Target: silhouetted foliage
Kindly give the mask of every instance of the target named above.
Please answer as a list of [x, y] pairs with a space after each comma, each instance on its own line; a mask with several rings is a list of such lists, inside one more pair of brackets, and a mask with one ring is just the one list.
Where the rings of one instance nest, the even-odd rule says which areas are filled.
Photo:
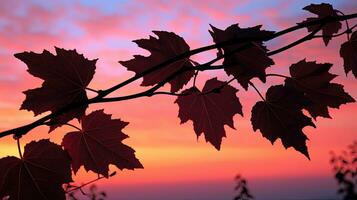
[[235, 178], [237, 185], [236, 183], [235, 191], [237, 191], [237, 194], [234, 200], [253, 200], [254, 198], [252, 194], [250, 192], [247, 185], [247, 180], [242, 177], [241, 175], [237, 175]]
[[62, 145], [68, 152], [72, 159], [71, 162], [74, 173], [76, 173], [83, 164], [85, 170], [89, 171], [89, 170], [109, 178], [109, 164], [115, 164], [120, 169], [128, 169], [141, 168], [143, 167], [134, 154], [134, 150], [121, 142], [129, 136], [120, 131], [130, 123], [124, 122], [119, 119], [111, 119], [111, 115], [105, 114], [102, 110], [98, 110], [82, 117], [81, 121], [82, 129], [68, 133], [63, 138]]
[[347, 41], [341, 45], [340, 54], [341, 56], [344, 60], [344, 65], [345, 73], [348, 74], [351, 70], [355, 77], [357, 77], [357, 66], [356, 59], [355, 59], [357, 56], [357, 32], [354, 32], [348, 41]]
[[[74, 50], [67, 50], [55, 47], [57, 55], [54, 55], [45, 49], [41, 54], [30, 52], [18, 53], [14, 56], [27, 64], [29, 74], [44, 80], [41, 88], [31, 89], [24, 92], [26, 98], [20, 109], [24, 109], [29, 111], [33, 111], [35, 116], [47, 111], [55, 112], [69, 104], [82, 102], [88, 100], [85, 89], [92, 79], [95, 73], [96, 65], [96, 60], [88, 60]], [[82, 105], [48, 121], [51, 131], [75, 118], [80, 119], [85, 113], [87, 105]]]
[[338, 193], [343, 196], [343, 200], [357, 200], [357, 141], [354, 141], [350, 146], [349, 144], [347, 151], [343, 151], [341, 154], [337, 155], [333, 152], [331, 152], [331, 158], [330, 163], [332, 164], [335, 177], [339, 186]]
[[[303, 9], [308, 11], [317, 15], [319, 17], [311, 17], [307, 18], [304, 22], [314, 21], [315, 20], [330, 16], [338, 16], [338, 11], [333, 8], [332, 5], [324, 3], [320, 3], [322, 4], [312, 4], [305, 7]], [[341, 22], [337, 21], [336, 22], [330, 23], [322, 27], [322, 29], [323, 37], [322, 37], [325, 44], [327, 46], [329, 42], [332, 38], [333, 33], [337, 33], [342, 26]], [[308, 32], [312, 32], [319, 29], [319, 25], [316, 25], [312, 26], [308, 26]]]
[[[311, 118], [329, 117], [328, 108], [338, 108], [343, 104], [356, 101], [339, 84], [330, 82], [336, 75], [329, 73], [332, 64], [303, 60], [290, 66], [290, 76], [279, 74], [267, 74], [266, 69], [274, 64], [273, 56], [302, 43], [317, 38], [322, 38], [326, 46], [334, 38], [346, 34], [348, 39], [341, 47], [340, 54], [344, 61], [345, 73], [351, 72], [356, 76], [357, 61], [356, 50], [356, 31], [349, 37], [356, 25], [349, 27], [348, 20], [357, 17], [357, 13], [347, 15], [328, 4], [310, 4], [305, 9], [317, 15], [293, 26], [277, 32], [261, 30], [261, 25], [244, 28], [234, 24], [222, 30], [211, 25], [213, 44], [195, 49], [191, 49], [186, 41], [175, 33], [164, 31], [153, 31], [157, 37], [151, 36], [147, 39], [141, 39], [133, 41], [140, 47], [149, 51], [150, 56], [135, 55], [133, 59], [126, 61], [119, 61], [125, 68], [136, 73], [134, 76], [106, 89], [87, 88], [95, 73], [97, 59], [89, 60], [75, 50], [67, 50], [55, 47], [56, 56], [45, 49], [42, 53], [26, 52], [18, 53], [14, 56], [26, 64], [30, 74], [44, 81], [41, 87], [25, 91], [26, 98], [20, 108], [33, 112], [35, 116], [49, 111], [50, 113], [26, 125], [9, 130], [0, 133], [0, 138], [11, 134], [16, 139], [20, 158], [10, 157], [0, 158], [0, 198], [10, 196], [10, 200], [27, 199], [31, 198], [63, 200], [66, 194], [61, 184], [71, 185], [71, 169], [75, 174], [82, 165], [87, 170], [101, 174], [94, 181], [110, 176], [108, 166], [113, 163], [120, 169], [135, 169], [143, 167], [135, 155], [134, 149], [121, 143], [128, 136], [121, 131], [129, 123], [118, 119], [111, 119], [111, 115], [99, 110], [86, 115], [89, 105], [97, 103], [116, 102], [157, 95], [169, 95], [178, 97], [176, 101], [179, 108], [179, 117], [182, 123], [192, 120], [196, 137], [204, 134], [206, 141], [211, 143], [219, 151], [221, 147], [222, 138], [226, 136], [224, 125], [234, 128], [233, 118], [235, 114], [243, 115], [242, 106], [236, 94], [239, 90], [229, 84], [235, 80], [246, 90], [251, 89], [255, 90], [262, 100], [256, 103], [252, 110], [251, 120], [254, 131], [259, 129], [263, 136], [273, 143], [280, 138], [285, 148], [292, 147], [310, 159], [306, 143], [308, 139], [301, 129], [307, 126], [315, 126]], [[43, 125], [49, 126], [49, 132], [64, 125], [77, 129], [65, 135], [61, 147], [47, 140], [33, 141], [25, 146], [24, 157], [21, 152], [20, 137]], [[300, 39], [274, 50], [268, 50], [265, 42], [272, 40], [307, 27], [309, 33]], [[220, 81], [215, 77], [208, 79], [201, 90], [195, 85], [201, 71], [222, 70], [231, 80]], [[264, 97], [252, 81], [254, 77], [267, 84], [267, 78], [272, 76], [282, 77], [285, 83], [280, 85], [270, 86]], [[120, 96], [114, 96], [113, 92], [119, 91], [130, 84], [142, 79], [141, 85], [150, 88], [141, 92]], [[192, 60], [191, 56], [214, 49], [218, 51], [217, 55], [207, 62], [202, 64]], [[170, 91], [157, 91], [167, 83], [171, 85]], [[239, 179], [243, 189], [239, 192], [248, 193], [245, 182]], [[80, 128], [70, 122], [74, 119], [78, 119]], [[96, 96], [88, 98], [87, 91], [95, 92]], [[341, 31], [341, 20], [346, 22], [345, 30]], [[223, 65], [213, 65], [218, 61], [222, 61]], [[304, 113], [303, 109], [307, 110], [310, 116]], [[81, 190], [81, 186], [74, 188]]]
[[63, 184], [72, 182], [70, 163], [70, 159], [66, 151], [65, 151], [58, 145], [53, 143], [48, 140], [39, 140], [41, 141], [28, 143], [25, 147], [24, 155], [20, 159], [12, 156], [0, 159], [0, 197], [10, 196], [10, 199], [43, 199], [60, 200], [65, 198], [65, 194], [62, 187]]
[[218, 92], [211, 92], [211, 91], [224, 85], [225, 83], [214, 78], [207, 81], [201, 92], [196, 86], [182, 92], [187, 95], [178, 97], [175, 103], [179, 104], [179, 118], [181, 119], [181, 123], [186, 123], [189, 119], [193, 121], [194, 130], [198, 138], [204, 131], [205, 139], [213, 145], [216, 149], [220, 149], [222, 138], [226, 136], [224, 128], [224, 124], [234, 128], [233, 119], [232, 119], [235, 114], [243, 115], [242, 110], [242, 106], [236, 95], [237, 89], [229, 85], [224, 87]]

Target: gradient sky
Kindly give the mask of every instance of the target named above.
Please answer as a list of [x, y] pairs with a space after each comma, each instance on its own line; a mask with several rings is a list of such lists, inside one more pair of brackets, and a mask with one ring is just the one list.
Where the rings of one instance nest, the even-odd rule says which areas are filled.
[[[176, 98], [168, 96], [158, 96], [130, 101], [90, 106], [88, 112], [105, 107], [105, 112], [130, 123], [123, 131], [131, 137], [124, 141], [136, 150], [136, 154], [146, 169], [133, 171], [123, 170], [109, 180], [101, 180], [96, 184], [108, 193], [110, 199], [136, 200], [145, 199], [232, 199], [234, 195], [234, 176], [239, 173], [246, 177], [253, 194], [259, 199], [291, 199], [336, 198], [336, 186], [329, 163], [329, 151], [333, 150], [338, 152], [356, 139], [356, 120], [357, 104], [342, 105], [340, 110], [330, 109], [332, 119], [317, 118], [316, 129], [309, 127], [303, 129], [310, 139], [307, 143], [312, 161], [307, 160], [303, 155], [291, 149], [285, 150], [279, 140], [273, 145], [258, 132], [254, 132], [250, 123], [250, 110], [259, 97], [253, 90], [245, 91], [236, 83], [232, 84], [239, 89], [238, 95], [243, 105], [244, 117], [234, 116], [236, 131], [226, 127], [227, 138], [223, 139], [221, 151], [217, 151], [201, 137], [197, 140], [190, 122], [180, 125], [177, 105], [173, 103]], [[107, 88], [134, 75], [126, 70], [117, 61], [130, 59], [134, 54], [148, 54], [130, 41], [141, 38], [148, 38], [152, 30], [160, 30], [173, 31], [184, 38], [192, 49], [213, 43], [208, 31], [210, 24], [222, 29], [234, 23], [238, 23], [243, 27], [263, 24], [263, 28], [278, 31], [300, 22], [310, 14], [301, 9], [311, 3], [320, 3], [320, 1], [304, 0], [281, 0], [267, 1], [263, 0], [217, 1], [200, 0], [160, 1], [88, 1], [51, 1], [41, 0], [25, 1], [0, 1], [0, 130], [8, 129], [34, 121], [33, 113], [18, 109], [25, 97], [22, 91], [39, 86], [42, 82], [26, 73], [26, 66], [14, 57], [14, 53], [26, 51], [41, 52], [44, 48], [54, 53], [54, 46], [70, 49], [75, 49], [90, 59], [98, 58], [96, 75], [89, 87], [96, 89]], [[343, 36], [332, 41], [326, 49], [321, 39], [311, 41], [273, 57], [276, 65], [267, 71], [288, 74], [288, 66], [302, 59], [334, 63], [332, 72], [341, 75], [334, 80], [345, 85], [345, 90], [356, 99], [357, 95], [357, 83], [351, 74], [345, 77], [339, 52], [339, 45], [347, 38]], [[69, 128], [64, 128], [47, 135], [46, 127], [40, 127], [23, 137], [22, 143], [41, 138], [48, 138], [58, 143]], [[17, 155], [16, 143], [11, 136], [0, 139], [0, 156]], [[357, 1], [345, 0], [327, 1], [347, 14], [357, 11]], [[267, 44], [269, 49], [275, 49], [306, 34], [306, 29]], [[210, 71], [200, 75], [199, 85], [202, 86], [205, 78], [216, 76], [221, 80], [228, 80], [224, 73]], [[97, 177], [92, 173], [84, 173], [83, 168], [74, 179], [80, 183]], [[121, 94], [128, 94], [143, 89], [138, 81], [121, 91]], [[193, 58], [202, 63], [214, 56], [215, 52], [211, 51]], [[265, 92], [268, 87], [257, 80], [253, 80], [261, 91]], [[282, 80], [277, 78], [268, 80], [273, 84], [278, 84]], [[112, 166], [111, 171], [118, 170]], [[170, 89], [166, 85], [163, 90]]]

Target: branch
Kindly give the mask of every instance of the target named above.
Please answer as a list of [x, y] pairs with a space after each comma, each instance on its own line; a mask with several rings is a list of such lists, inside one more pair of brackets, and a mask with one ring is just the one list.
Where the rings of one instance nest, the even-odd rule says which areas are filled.
[[[146, 91], [136, 94], [114, 98], [104, 98], [104, 97], [121, 88], [143, 77], [144, 76], [162, 68], [172, 63], [199, 53], [213, 49], [232, 45], [243, 42], [247, 43], [235, 51], [229, 53], [216, 58], [205, 64], [188, 70], [196, 70], [201, 71], [218, 69], [222, 69], [222, 66], [210, 66], [210, 65], [226, 56], [228, 56], [251, 46], [253, 41], [268, 41], [291, 32], [314, 25], [323, 25], [327, 23], [355, 18], [357, 17], [357, 13], [348, 15], [340, 16], [329, 16], [321, 19], [305, 22], [304, 22], [268, 36], [262, 37], [257, 37], [249, 36], [242, 38], [235, 38], [219, 43], [191, 50], [181, 54], [173, 58], [167, 60], [149, 69], [137, 74], [131, 78], [112, 87], [105, 90], [99, 90], [97, 96], [91, 99], [85, 101], [69, 104], [69, 105], [43, 117], [29, 124], [9, 130], [0, 133], [0, 137], [14, 134], [18, 138], [26, 134], [33, 129], [44, 124], [47, 121], [71, 110], [79, 107], [95, 103], [104, 102], [120, 101], [145, 96], [152, 96], [152, 93], [162, 86], [168, 81], [175, 77], [178, 74], [183, 72], [181, 69], [164, 81], [159, 83], [155, 86]], [[280, 49], [267, 53], [268, 56], [276, 54], [295, 46], [303, 42], [312, 38], [310, 33], [308, 36]]]
[[[223, 54], [214, 59], [194, 68], [187, 68], [185, 69], [183, 68], [179, 70], [173, 74], [163, 81], [159, 83], [155, 86], [143, 92], [131, 95], [123, 96], [121, 97], [103, 98], [93, 102], [93, 103], [114, 102], [132, 99], [146, 96], [149, 97], [153, 95], [152, 93], [154, 92], [166, 83], [168, 82], [180, 74], [187, 71], [192, 70], [196, 70], [200, 71], [211, 70], [222, 69], [226, 67], [226, 66], [221, 65], [213, 66], [211, 64], [216, 62], [226, 57], [232, 56], [232, 55], [253, 45], [252, 43], [248, 43], [232, 51], [225, 54]], [[313, 36], [319, 31], [320, 31], [323, 25], [321, 25], [321, 26], [306, 36], [298, 40], [278, 49], [267, 53], [267, 56], [271, 56], [282, 52], [297, 45], [314, 38]], [[235, 79], [231, 80], [230, 81], [230, 82], [234, 80]]]
[[300, 44], [306, 41], [313, 39], [315, 34], [320, 31], [324, 24], [321, 24], [319, 28], [316, 29], [309, 34], [302, 38], [283, 47], [273, 51], [271, 51], [268, 53], [266, 54], [269, 56], [276, 54], [277, 54]]
[[165, 66], [190, 56], [195, 55], [202, 52], [214, 49], [232, 45], [242, 42], [253, 41], [268, 41], [278, 37], [297, 30], [300, 29], [305, 28], [309, 26], [321, 24], [325, 24], [330, 22], [339, 21], [355, 18], [357, 17], [357, 13], [341, 16], [329, 16], [321, 19], [305, 22], [299, 24], [281, 31], [275, 33], [270, 36], [260, 37], [255, 37], [249, 36], [242, 38], [234, 38], [230, 40], [199, 48], [188, 51], [154, 66], [151, 68], [142, 72], [142, 73], [137, 74], [133, 77], [108, 89], [103, 91], [101, 96], [106, 96], [114, 91], [131, 83], [141, 78], [146, 75], [159, 69]]

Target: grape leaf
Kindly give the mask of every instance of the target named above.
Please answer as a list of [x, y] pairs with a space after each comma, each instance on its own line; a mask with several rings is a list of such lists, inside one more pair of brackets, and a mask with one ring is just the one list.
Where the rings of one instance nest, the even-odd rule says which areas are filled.
[[[224, 57], [223, 63], [225, 72], [229, 75], [233, 75], [242, 86], [244, 88], [247, 90], [249, 81], [254, 77], [258, 77], [262, 82], [266, 82], [266, 75], [265, 71], [267, 67], [274, 64], [273, 60], [266, 55], [267, 49], [261, 41], [252, 42], [252, 46], [237, 52], [232, 55]], [[212, 30], [210, 33], [215, 43], [219, 43], [230, 40], [235, 39], [242, 39], [249, 37], [254, 37], [259, 38], [271, 36], [275, 32], [260, 30], [261, 26], [257, 26], [248, 28], [240, 28], [238, 24], [234, 24], [223, 30], [221, 30], [211, 25]], [[237, 49], [241, 48], [247, 42], [243, 42], [233, 45], [229, 45], [218, 49], [218, 56], [224, 53], [229, 54]]]
[[195, 86], [182, 92], [186, 96], [179, 96], [175, 102], [179, 107], [179, 114], [178, 116], [181, 120], [181, 124], [186, 122], [192, 119], [195, 132], [198, 138], [204, 131], [206, 141], [210, 142], [218, 151], [220, 148], [222, 138], [226, 136], [224, 128], [225, 124], [234, 129], [233, 116], [238, 113], [242, 115], [242, 107], [239, 100], [236, 95], [237, 89], [229, 85], [224, 86], [218, 93], [211, 91], [222, 86], [225, 82], [220, 81], [215, 78], [206, 81], [206, 83], [201, 93]]
[[306, 98], [310, 101], [304, 108], [308, 110], [311, 116], [316, 119], [319, 116], [323, 117], [330, 118], [328, 111], [328, 107], [337, 108], [342, 104], [344, 104], [355, 101], [349, 94], [345, 92], [342, 85], [334, 83], [330, 83], [337, 75], [329, 73], [329, 71], [333, 64], [325, 63], [320, 64], [315, 62], [308, 62], [304, 59], [290, 66], [290, 72], [292, 79], [286, 79], [286, 84], [292, 86], [298, 90], [304, 93]]
[[[312, 17], [308, 18], [304, 21], [301, 23], [308, 22], [320, 19], [330, 16], [337, 16], [337, 13], [332, 6], [332, 5], [326, 3], [322, 3], [320, 4], [311, 4], [303, 8], [305, 10], [317, 15], [319, 17]], [[332, 38], [333, 33], [337, 33], [342, 26], [341, 22], [337, 21], [333, 22], [331, 22], [327, 24], [325, 24], [322, 28], [323, 40], [326, 46], [327, 46], [329, 42]], [[320, 27], [320, 25], [311, 25], [313, 26], [308, 26], [307, 28], [309, 32], [313, 32], [314, 31]]]
[[315, 126], [310, 118], [304, 115], [301, 110], [306, 102], [306, 100], [301, 92], [282, 85], [277, 85], [269, 88], [266, 94], [266, 101], [260, 101], [255, 104], [252, 110], [251, 121], [255, 132], [258, 128], [263, 136], [269, 140], [272, 144], [279, 138], [280, 138], [285, 148], [293, 147], [296, 150], [300, 152], [310, 159], [306, 144], [307, 136], [301, 130], [306, 126]]
[[[28, 67], [28, 72], [34, 76], [44, 80], [41, 88], [32, 89], [25, 91], [26, 98], [21, 107], [21, 109], [25, 109], [29, 111], [33, 111], [35, 115], [48, 111], [54, 112], [70, 104], [75, 103], [82, 102], [88, 99], [85, 90], [92, 78], [95, 72], [95, 65], [97, 60], [88, 60], [82, 55], [77, 53], [76, 50], [67, 50], [56, 47], [56, 55], [51, 54], [49, 51], [45, 50], [40, 54], [32, 52], [15, 53], [15, 57], [24, 62]], [[59, 116], [51, 121], [50, 131], [51, 131], [74, 118], [80, 119], [84, 114], [87, 106], [81, 106]]]
[[357, 31], [354, 31], [349, 41], [346, 42], [341, 45], [340, 52], [340, 56], [343, 58], [344, 62], [344, 69], [346, 74], [346, 76], [348, 72], [352, 71], [352, 72], [357, 79]]
[[[157, 38], [152, 36], [148, 39], [142, 39], [134, 41], [138, 46], [149, 51], [151, 55], [147, 57], [140, 55], [134, 55], [133, 59], [126, 61], [119, 61], [120, 65], [121, 64], [129, 70], [139, 74], [165, 61], [175, 57], [181, 54], [190, 50], [189, 46], [186, 43], [183, 38], [171, 32], [161, 31], [152, 31], [159, 37]], [[193, 66], [188, 57], [184, 59], [180, 60], [173, 63], [155, 71], [144, 76], [141, 86], [149, 86], [154, 85], [164, 80], [176, 72], [183, 68], [192, 68]], [[171, 92], [177, 92], [193, 77], [194, 73], [192, 70], [180, 74], [169, 82], [171, 86]]]
[[65, 193], [62, 187], [62, 184], [72, 182], [70, 163], [70, 158], [66, 152], [58, 145], [44, 139], [37, 142], [32, 142], [26, 145], [23, 160], [12, 156], [10, 156], [0, 159], [0, 198], [8, 196], [10, 200], [30, 200], [34, 199], [43, 200], [65, 200]]
[[103, 110], [97, 110], [83, 117], [81, 121], [82, 129], [81, 131], [68, 132], [63, 139], [62, 144], [69, 153], [72, 159], [72, 167], [74, 172], [76, 173], [82, 165], [87, 171], [91, 170], [108, 178], [109, 164], [113, 164], [122, 170], [125, 169], [143, 168], [143, 166], [135, 156], [133, 149], [121, 142], [123, 140], [129, 137], [121, 131], [123, 128], [128, 125], [128, 122], [121, 121], [120, 119], [111, 119], [111, 115], [105, 114]]

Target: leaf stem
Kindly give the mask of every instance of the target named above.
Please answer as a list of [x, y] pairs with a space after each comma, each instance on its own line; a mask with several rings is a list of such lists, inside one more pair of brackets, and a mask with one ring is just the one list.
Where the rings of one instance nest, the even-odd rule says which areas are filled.
[[159, 92], [153, 92], [151, 96], [163, 94], [164, 95], [179, 96], [186, 96], [189, 94], [184, 93], [186, 94], [180, 93], [176, 93], [161, 91], [157, 91]]
[[86, 87], [85, 89], [89, 91], [90, 91], [94, 92], [98, 94], [101, 93], [97, 90], [90, 88]]
[[64, 125], [69, 126], [78, 130], [78, 131], [82, 131], [82, 129], [76, 126], [69, 123], [50, 123], [46, 122], [42, 124], [49, 126], [57, 124], [60, 125]]
[[266, 77], [271, 76], [280, 77], [290, 79], [291, 77], [280, 74], [270, 73], [271, 74], [266, 74]]
[[196, 80], [199, 72], [200, 71], [196, 70], [194, 75], [193, 86], [191, 87], [196, 87]]
[[251, 81], [249, 81], [249, 85], [251, 85], [261, 98], [265, 103], [266, 100], [260, 92], [256, 87]]
[[[350, 30], [347, 32], [346, 31], [347, 35], [347, 40], [350, 40], [350, 31], [353, 31], [349, 28], [349, 24], [348, 19], [343, 20], [345, 21], [346, 25], [346, 30]], [[342, 11], [338, 10], [333, 10], [339, 13], [343, 16], [345, 16], [345, 15]]]
[[333, 35], [315, 35], [314, 38], [320, 38], [325, 36], [326, 38], [326, 36], [333, 37], [338, 37], [342, 35], [353, 31], [353, 29], [357, 27], [357, 24], [354, 25], [348, 29], [347, 29], [344, 31], [340, 33]]
[[23, 159], [23, 155], [21, 150], [20, 139], [21, 138], [16, 138], [18, 150], [19, 155], [21, 159], [22, 161]]
[[69, 123], [66, 123], [62, 125], [66, 125], [74, 128], [81, 132], [82, 130], [82, 129], [76, 126]]
[[232, 82], [237, 79], [234, 77], [229, 80], [224, 82], [221, 86], [214, 88], [211, 90], [201, 94], [202, 95], [206, 95], [211, 93], [220, 92], [225, 86], [230, 85], [228, 84]]

